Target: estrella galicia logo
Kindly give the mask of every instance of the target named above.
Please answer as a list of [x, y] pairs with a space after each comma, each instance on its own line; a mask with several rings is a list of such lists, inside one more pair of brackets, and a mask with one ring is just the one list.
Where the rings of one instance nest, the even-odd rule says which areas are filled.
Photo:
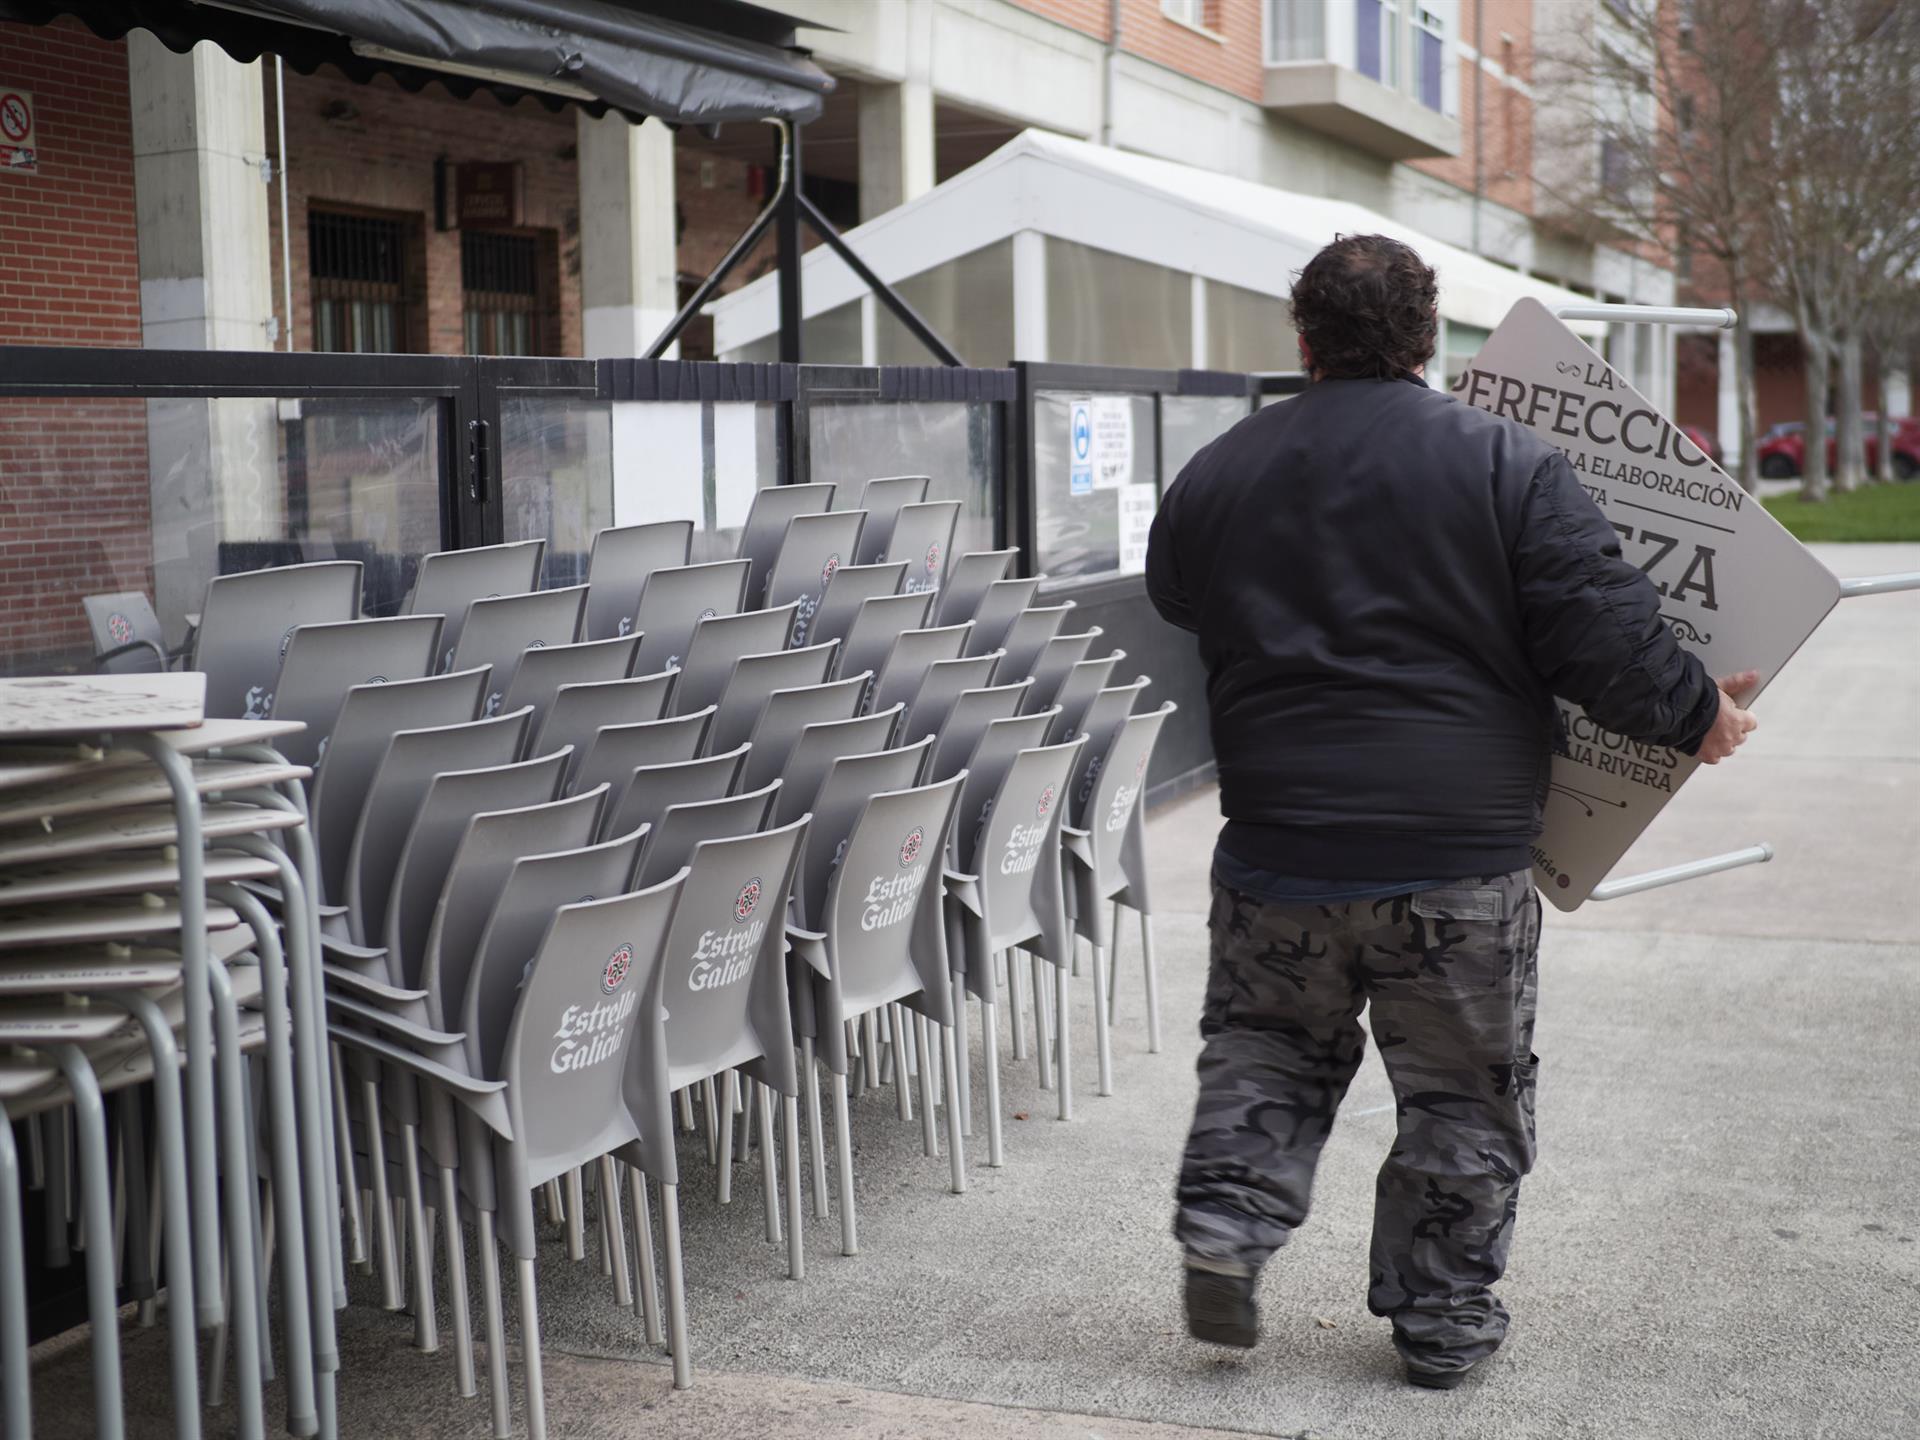
[[607, 960], [603, 968], [600, 986], [603, 993], [611, 995], [624, 983], [631, 970], [633, 955], [632, 947], [630, 943], [620, 945]]
[[374, 684], [384, 684], [389, 683], [389, 678], [383, 675], [374, 675], [369, 677], [365, 683]]
[[536, 639], [531, 641], [528, 648], [546, 648], [546, 642], [542, 639]]
[[910, 868], [918, 858], [922, 850], [924, 842], [923, 827], [915, 827], [905, 838], [902, 843], [899, 856], [901, 868]]
[[289, 627], [283, 635], [279, 648], [279, 655], [283, 660], [289, 647], [291, 638], [295, 627]]
[[754, 877], [746, 882], [739, 893], [734, 906], [734, 918], [736, 923], [744, 923], [751, 917], [756, 908], [762, 893], [762, 880], [758, 877]]
[[1134, 775], [1136, 785], [1141, 778], [1147, 765], [1147, 754], [1143, 751], [1137, 758]]
[[1042, 791], [1037, 801], [1036, 812], [1038, 818], [1045, 819], [1051, 809], [1055, 799], [1056, 792], [1054, 786], [1048, 785]]
[[938, 572], [941, 559], [941, 548], [938, 541], [930, 544], [926, 552], [924, 563], [926, 573], [930, 576]]
[[115, 611], [107, 617], [106, 627], [110, 638], [117, 644], [126, 644], [131, 640], [133, 632], [132, 623], [126, 615]]
[[699, 619], [714, 618], [717, 612], [714, 607], [707, 607], [700, 612]]
[[841, 564], [841, 557], [836, 553], [828, 558], [821, 573], [823, 587], [829, 583]]

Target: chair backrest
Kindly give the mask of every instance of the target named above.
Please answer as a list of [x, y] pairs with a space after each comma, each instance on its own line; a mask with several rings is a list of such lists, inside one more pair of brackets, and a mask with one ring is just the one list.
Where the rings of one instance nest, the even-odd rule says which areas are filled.
[[646, 825], [656, 836], [667, 811], [675, 806], [724, 798], [734, 794], [747, 752], [744, 746], [723, 754], [663, 764], [637, 767], [615, 785], [602, 821], [601, 833], [604, 838], [626, 833]]
[[[521, 763], [466, 771], [448, 770], [433, 776], [408, 829], [393, 879], [382, 940], [387, 950], [387, 970], [395, 983], [412, 989], [417, 985], [435, 911], [461, 840], [476, 814], [546, 806], [554, 800], [568, 756], [557, 753]], [[561, 803], [578, 807], [584, 796]], [[592, 818], [597, 820], [597, 801], [585, 807], [596, 811]]]
[[701, 753], [712, 717], [711, 710], [680, 717], [605, 726], [595, 732], [573, 774], [572, 787], [577, 792], [608, 782], [613, 788], [612, 800], [617, 802], [636, 768], [692, 760]]
[[866, 800], [876, 793], [910, 788], [917, 784], [932, 742], [923, 739], [919, 744], [866, 754], [844, 755], [832, 761], [810, 807], [813, 819], [802, 848], [801, 870], [796, 885], [803, 922], [815, 929], [823, 916], [828, 884], [843, 847]]
[[935, 663], [961, 658], [972, 623], [963, 621], [960, 625], [902, 631], [895, 639], [877, 673], [866, 707], [869, 711], [887, 709], [898, 703], [911, 702], [920, 689], [930, 667]]
[[673, 672], [559, 687], [532, 740], [532, 752], [538, 754], [569, 745], [574, 748], [574, 771], [578, 769], [596, 734], [603, 728], [652, 721], [660, 718], [673, 678]]
[[[1024, 680], [1019, 683], [966, 690], [957, 696], [944, 722], [937, 727], [936, 740], [927, 777], [932, 781], [944, 780], [966, 767], [991, 723], [1019, 715], [1031, 680]], [[917, 739], [915, 718], [910, 712], [905, 739]], [[1036, 741], [1044, 739], [1044, 726]]]
[[1023, 703], [1027, 710], [1046, 708], [1055, 702], [1073, 667], [1086, 658], [1086, 653], [1103, 632], [1100, 627], [1092, 627], [1086, 631], [1073, 634], [1056, 634], [1050, 639], [1032, 666], [1033, 686]]
[[921, 628], [934, 598], [932, 591], [871, 597], [861, 603], [848, 627], [836, 664], [837, 673], [849, 675], [865, 671], [878, 675], [901, 633]]
[[996, 653], [963, 659], [937, 661], [927, 668], [907, 707], [900, 733], [902, 741], [911, 742], [943, 730], [960, 694], [989, 686], [998, 657]]
[[1015, 757], [981, 817], [970, 812], [965, 786], [955, 826], [976, 828], [971, 871], [980, 877], [982, 907], [987, 920], [987, 947], [991, 951], [1019, 943], [1061, 966], [1071, 962], [1071, 939], [1065, 917], [1063, 873], [1059, 855], [1059, 829], [1064, 816], [1066, 778], [1083, 743], [1077, 740], [1060, 745], [1030, 748]]
[[729, 750], [746, 741], [773, 692], [816, 686], [825, 682], [838, 642], [830, 642], [799, 649], [742, 655], [736, 660], [717, 703], [717, 710], [707, 744], [710, 751]]
[[949, 1024], [951, 992], [944, 945], [938, 943], [941, 925], [942, 865], [960, 786], [957, 777], [925, 786], [871, 795], [861, 808], [830, 881], [821, 914], [832, 967], [831, 988], [837, 994], [838, 1012], [820, 1016], [822, 1034], [845, 1018], [922, 991], [935, 1018]]
[[776, 652], [787, 648], [797, 610], [796, 602], [776, 609], [756, 610], [702, 619], [694, 627], [668, 702], [669, 714], [683, 714], [717, 704], [737, 661], [742, 655]]
[[1096, 893], [1104, 899], [1127, 887], [1122, 858], [1128, 845], [1144, 838], [1134, 833], [1142, 828], [1144, 807], [1141, 803], [1153, 750], [1175, 703], [1169, 701], [1157, 709], [1129, 716], [1121, 723], [1099, 764], [1090, 767], [1082, 788], [1074, 792], [1071, 822], [1087, 832], [1093, 858], [1093, 877]]
[[603, 529], [596, 533], [590, 553], [587, 578], [589, 589], [585, 634], [590, 641], [633, 634], [639, 597], [650, 573], [659, 569], [685, 567], [689, 561], [693, 524], [692, 520], [670, 520]]
[[496, 1076], [511, 1019], [531, 962], [561, 907], [621, 894], [629, 890], [642, 836], [630, 835], [598, 845], [521, 857], [514, 861], [491, 906], [463, 982], [452, 969], [463, 957], [443, 950], [441, 980], [451, 1016], [457, 1016], [474, 1074]]
[[422, 556], [411, 593], [402, 607], [405, 614], [442, 614], [445, 618], [441, 639], [441, 668], [448, 668], [470, 605], [475, 600], [532, 592], [537, 587], [546, 543], [544, 538], [468, 549], [429, 553]]
[[830, 576], [805, 632], [806, 639], [816, 644], [845, 638], [867, 599], [894, 596], [898, 591], [906, 567], [900, 561], [882, 564], [841, 566]]
[[148, 597], [141, 591], [88, 595], [81, 600], [96, 657], [129, 646], [135, 647], [100, 664], [99, 669], [105, 673], [151, 673], [163, 670], [166, 651], [164, 631]]
[[[492, 910], [517, 860], [523, 857], [592, 846], [607, 791], [600, 789], [543, 804], [474, 814], [461, 835], [436, 902], [415, 987], [427, 991], [430, 1023], [445, 1030], [461, 1015], [466, 978]], [[621, 889], [629, 876], [622, 873]]]
[[492, 665], [492, 678], [485, 706], [486, 713], [498, 713], [527, 650], [575, 643], [588, 588], [583, 585], [471, 601], [464, 625], [454, 651], [452, 669], [464, 669], [483, 664]]
[[744, 605], [750, 566], [745, 561], [731, 560], [657, 570], [650, 574], [638, 600], [633, 628], [643, 635], [633, 668], [644, 675], [680, 666], [697, 623], [704, 618], [738, 613]]
[[822, 684], [775, 690], [766, 699], [745, 738], [751, 746], [741, 786], [753, 791], [782, 774], [803, 729], [819, 722], [852, 719], [871, 677], [865, 673]]
[[1008, 630], [1001, 647], [1005, 651], [996, 673], [996, 681], [1003, 684], [1032, 676], [1037, 663], [1047, 645], [1058, 632], [1076, 602], [1070, 600], [1056, 606], [1030, 607], [1017, 616]]
[[530, 704], [534, 710], [533, 732], [538, 734], [550, 706], [563, 686], [618, 682], [628, 675], [640, 639], [636, 635], [600, 640], [528, 648], [509, 682], [500, 709], [511, 710]]
[[1017, 553], [1016, 549], [968, 552], [952, 562], [940, 587], [941, 595], [935, 609], [935, 625], [944, 625], [972, 619], [991, 585], [998, 582], [1007, 574]]
[[271, 719], [303, 721], [306, 730], [276, 739], [275, 746], [292, 764], [315, 765], [349, 691], [355, 685], [415, 680], [432, 673], [441, 618], [423, 615], [296, 626], [267, 709]]
[[323, 903], [345, 903], [348, 855], [371, 786], [396, 732], [404, 730], [430, 730], [474, 721], [483, 698], [489, 672], [477, 670], [383, 684], [360, 684], [347, 689], [331, 730], [320, 747], [318, 764], [309, 788], [309, 819], [319, 855]]
[[359, 617], [362, 569], [360, 561], [305, 564], [215, 577], [208, 584], [190, 667], [206, 673], [205, 714], [222, 718], [265, 718], [284, 655], [296, 626], [350, 621]]
[[[672, 1122], [664, 1095], [648, 1110], [628, 1106], [634, 1056], [651, 1050], [656, 1073], [665, 1036], [660, 990], [665, 947], [682, 894], [683, 877], [676, 876], [658, 886], [589, 903], [566, 905], [555, 912], [530, 964], [504, 1039], [501, 1077], [507, 1081], [507, 1110], [516, 1141], [506, 1152], [502, 1183], [526, 1191], [643, 1138], [640, 1115], [650, 1115], [647, 1130]], [[529, 1254], [537, 1236], [517, 1233], [528, 1225], [532, 1209], [526, 1205], [502, 1206], [510, 1244]], [[648, 1137], [658, 1145], [671, 1144], [671, 1134]]]
[[789, 524], [788, 533], [770, 571], [761, 604], [771, 608], [793, 602], [797, 606], [792, 643], [798, 645], [810, 643], [812, 621], [830, 582], [842, 566], [850, 564], [866, 512], [856, 510], [797, 516]]
[[1061, 712], [1047, 742], [1056, 745], [1079, 731], [1080, 723], [1095, 695], [1106, 686], [1114, 667], [1126, 657], [1124, 651], [1116, 650], [1105, 656], [1079, 661], [1071, 667], [1053, 699]]
[[1039, 583], [1038, 577], [1000, 579], [989, 586], [973, 614], [974, 626], [968, 637], [967, 654], [980, 654], [1001, 647], [1018, 617], [1030, 606]]
[[751, 566], [745, 593], [756, 604], [764, 593], [766, 582], [787, 534], [789, 524], [797, 515], [825, 513], [831, 506], [836, 486], [830, 483], [774, 485], [756, 491], [740, 536], [737, 556]]
[[804, 726], [792, 746], [784, 766], [777, 772], [784, 783], [776, 804], [776, 823], [783, 825], [810, 812], [833, 762], [845, 755], [865, 754], [889, 749], [903, 708], [897, 705], [888, 710], [842, 720], [817, 722]]
[[696, 845], [708, 840], [754, 833], [767, 827], [780, 781], [775, 780], [761, 790], [707, 800], [681, 802], [667, 807], [644, 850], [636, 883], [645, 887], [673, 874], [689, 863]]
[[867, 512], [867, 521], [862, 530], [856, 556], [850, 563], [863, 566], [875, 563], [885, 554], [896, 523], [898, 511], [905, 505], [924, 502], [931, 478], [922, 474], [869, 478], [861, 488], [858, 508]]
[[380, 944], [384, 934], [391, 887], [411, 824], [434, 777], [443, 770], [465, 771], [511, 764], [521, 752], [529, 715], [520, 712], [459, 724], [394, 732], [367, 791], [348, 856], [343, 901], [349, 907], [348, 924], [357, 943]]
[[670, 1017], [666, 1030], [668, 1083], [674, 1090], [743, 1063], [754, 1077], [789, 1095], [798, 1089], [786, 979], [784, 923], [805, 820], [781, 828], [740, 837], [705, 841], [695, 849], [672, 926], [663, 963], [662, 995]]
[[[902, 584], [903, 591], [914, 593], [941, 590], [946, 584], [953, 560], [951, 550], [961, 506], [959, 501], [919, 502], [901, 507], [881, 559], [905, 561], [908, 568]], [[1010, 552], [1007, 560], [993, 578], [998, 578], [1011, 558]]]
[[[1031, 715], [1007, 717], [987, 723], [962, 765], [968, 774], [961, 795], [961, 817], [977, 831], [978, 817], [983, 816], [1016, 757], [1024, 750], [1042, 746], [1053, 717], [1049, 711]], [[955, 834], [961, 847], [955, 855], [961, 869], [968, 869], [978, 857], [965, 851], [966, 834], [963, 828]], [[1063, 808], [1066, 791], [1060, 791]]]
[[1077, 759], [1069, 793], [1077, 796], [1093, 770], [1108, 750], [1121, 724], [1137, 707], [1142, 693], [1150, 682], [1149, 677], [1141, 676], [1128, 684], [1106, 687], [1096, 693], [1073, 734], [1085, 735], [1087, 742]]

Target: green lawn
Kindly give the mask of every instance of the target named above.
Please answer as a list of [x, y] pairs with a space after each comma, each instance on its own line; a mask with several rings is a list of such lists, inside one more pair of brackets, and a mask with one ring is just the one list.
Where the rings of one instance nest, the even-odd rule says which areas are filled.
[[1767, 499], [1764, 503], [1773, 515], [1801, 541], [1879, 542], [1920, 541], [1920, 482], [1872, 484], [1850, 493], [1832, 493], [1824, 503], [1807, 503], [1794, 493]]

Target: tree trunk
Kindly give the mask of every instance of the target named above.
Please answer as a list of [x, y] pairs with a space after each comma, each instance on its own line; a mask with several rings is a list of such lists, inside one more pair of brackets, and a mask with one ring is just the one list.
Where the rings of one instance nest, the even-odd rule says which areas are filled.
[[1806, 423], [1801, 495], [1805, 501], [1825, 501], [1828, 494], [1829, 480], [1826, 462], [1825, 425], [1830, 386], [1830, 351], [1825, 339], [1803, 328], [1801, 332]]
[[1759, 475], [1757, 454], [1758, 432], [1753, 339], [1753, 334], [1746, 307], [1736, 301], [1737, 320], [1734, 332], [1735, 380], [1737, 396], [1739, 447], [1738, 479], [1743, 489], [1750, 494], [1756, 492]]
[[1890, 483], [1894, 480], [1893, 457], [1892, 379], [1893, 373], [1887, 346], [1875, 344], [1875, 394], [1876, 402], [1875, 453], [1871, 478], [1881, 483]]
[[1864, 430], [1861, 400], [1864, 376], [1862, 341], [1856, 333], [1847, 333], [1838, 345], [1840, 365], [1839, 392], [1836, 408], [1836, 462], [1833, 486], [1844, 493], [1857, 489], [1864, 482]]

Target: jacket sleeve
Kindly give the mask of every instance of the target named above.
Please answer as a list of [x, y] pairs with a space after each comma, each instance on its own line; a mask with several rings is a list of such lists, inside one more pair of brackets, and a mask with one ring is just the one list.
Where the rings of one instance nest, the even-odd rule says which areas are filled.
[[1648, 577], [1624, 558], [1615, 531], [1580, 485], [1564, 455], [1556, 452], [1538, 465], [1528, 486], [1512, 561], [1526, 648], [1534, 668], [1556, 694], [1578, 704], [1600, 725], [1639, 741], [1695, 753], [1717, 714], [1719, 692], [1698, 657], [1681, 648], [1660, 613], [1661, 597]]
[[1176, 537], [1177, 515], [1182, 499], [1182, 486], [1177, 479], [1164, 495], [1150, 528], [1146, 562], [1146, 584], [1148, 596], [1160, 616], [1171, 624], [1189, 631], [1197, 631], [1198, 625], [1192, 599], [1181, 577]]

